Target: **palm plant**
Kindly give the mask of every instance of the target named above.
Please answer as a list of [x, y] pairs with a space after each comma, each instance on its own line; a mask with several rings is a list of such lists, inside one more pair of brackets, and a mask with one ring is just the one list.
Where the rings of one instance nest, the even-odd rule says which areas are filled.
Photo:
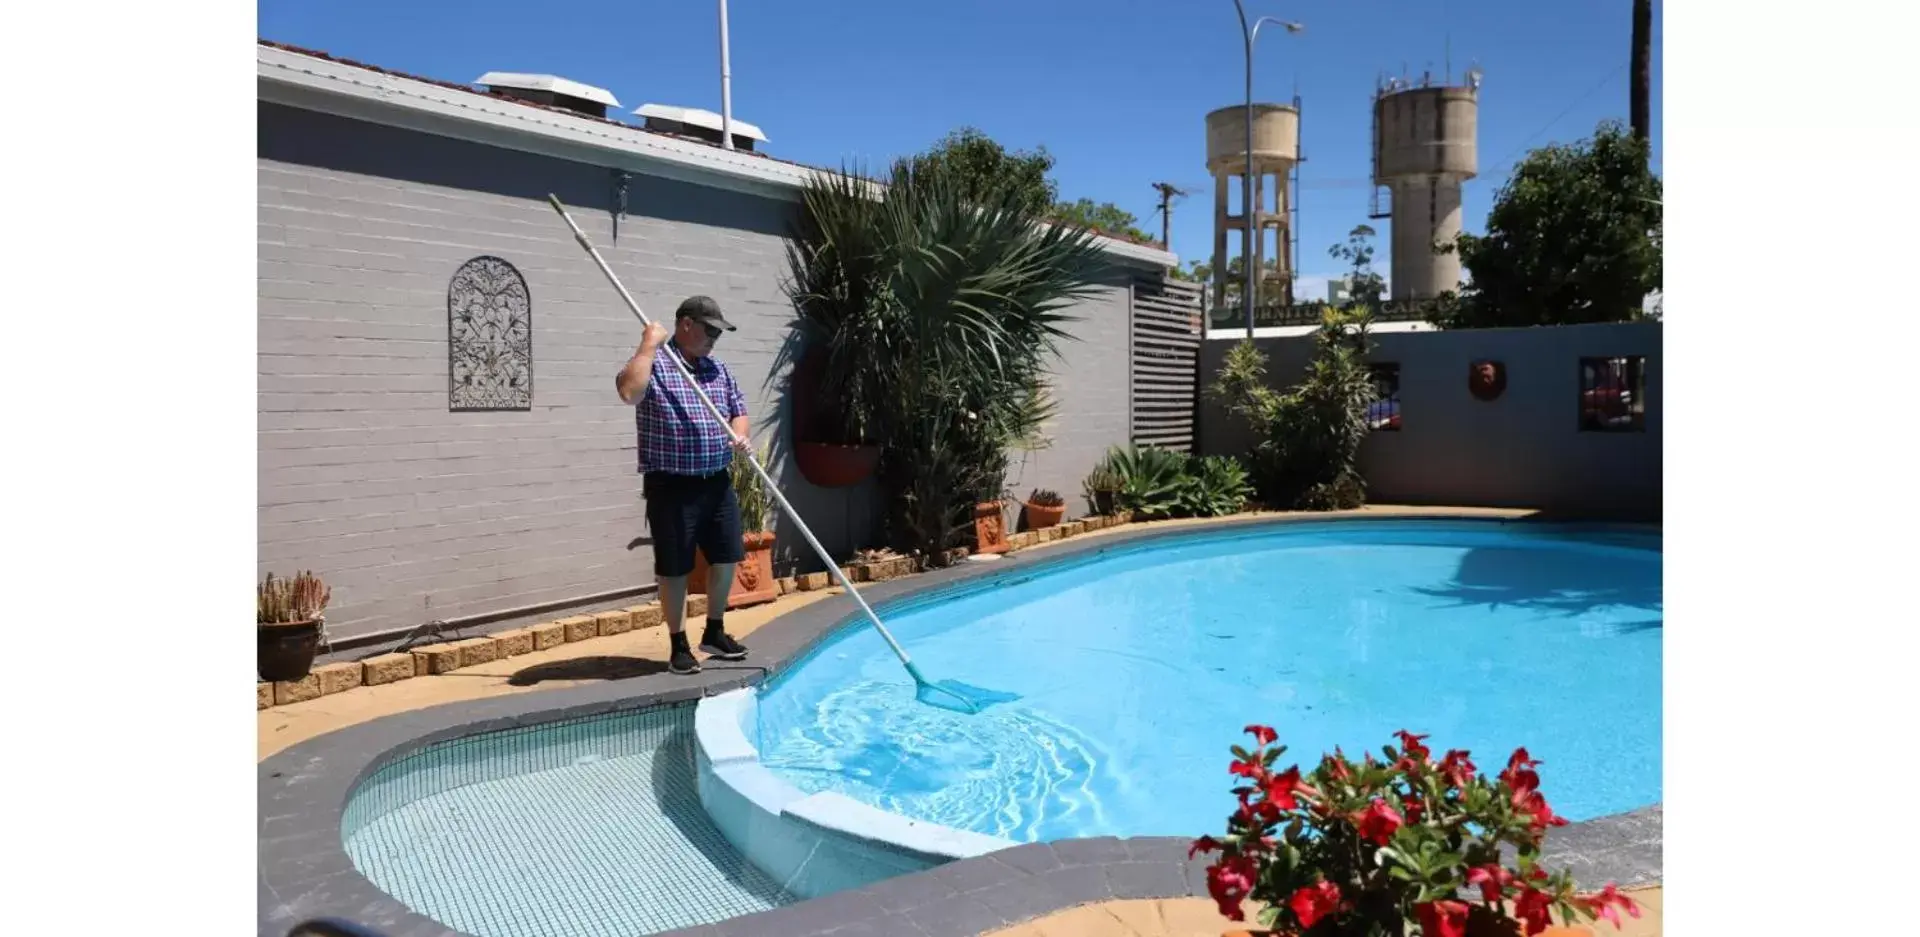
[[805, 194], [806, 219], [789, 251], [790, 289], [806, 339], [826, 353], [822, 404], [842, 417], [838, 428], [852, 441], [880, 441], [884, 446], [879, 478], [895, 510], [902, 544], [933, 556], [954, 543], [972, 503], [1001, 496], [1010, 446], [1043, 444], [1037, 433], [1052, 411], [1040, 379], [1065, 332], [1071, 304], [1095, 290], [1105, 263], [1090, 231], [1050, 226], [1008, 186], [988, 186], [969, 193], [945, 172], [896, 161], [884, 191], [850, 171], [826, 175], [810, 184]]

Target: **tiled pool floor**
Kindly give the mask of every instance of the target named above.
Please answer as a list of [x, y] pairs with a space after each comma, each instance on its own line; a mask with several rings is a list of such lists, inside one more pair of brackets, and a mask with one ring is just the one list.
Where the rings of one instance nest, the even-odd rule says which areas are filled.
[[639, 753], [460, 786], [411, 802], [369, 822], [347, 841], [347, 850], [363, 873], [416, 911], [477, 937], [629, 937], [707, 923], [792, 903], [796, 899], [745, 860], [727, 843], [701, 806], [694, 781], [691, 731], [683, 727], [670, 733], [642, 732], [655, 738]]

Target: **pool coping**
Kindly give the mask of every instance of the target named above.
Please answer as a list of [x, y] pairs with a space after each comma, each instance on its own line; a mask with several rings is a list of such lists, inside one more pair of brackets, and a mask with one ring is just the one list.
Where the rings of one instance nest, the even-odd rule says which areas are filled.
[[[318, 916], [340, 916], [398, 937], [436, 937], [461, 933], [409, 909], [355, 870], [340, 835], [348, 794], [379, 767], [436, 742], [489, 732], [692, 701], [764, 682], [803, 658], [816, 644], [859, 614], [849, 603], [824, 601], [797, 608], [762, 625], [753, 635], [754, 659], [737, 665], [713, 661], [691, 677], [666, 674], [447, 704], [387, 716], [300, 742], [258, 763], [258, 920], [261, 937], [283, 937], [295, 923]], [[1023, 845], [768, 911], [670, 932], [677, 937], [800, 937], [831, 932], [840, 937], [892, 934], [969, 937], [1075, 906], [1110, 899], [1205, 896], [1205, 857], [1187, 858], [1189, 839], [1177, 837], [1097, 838]], [[990, 563], [966, 563], [860, 589], [872, 605], [970, 581], [1017, 574], [1032, 567], [1156, 540], [1238, 529], [1306, 523], [1471, 522], [1491, 526], [1545, 524], [1659, 531], [1661, 525], [1427, 510], [1412, 512], [1382, 510], [1360, 515], [1259, 515], [1201, 524], [1151, 525], [1031, 548]], [[1662, 805], [1656, 804], [1627, 813], [1575, 823], [1554, 832], [1545, 861], [1570, 868], [1584, 888], [1615, 881], [1624, 888], [1660, 880]]]

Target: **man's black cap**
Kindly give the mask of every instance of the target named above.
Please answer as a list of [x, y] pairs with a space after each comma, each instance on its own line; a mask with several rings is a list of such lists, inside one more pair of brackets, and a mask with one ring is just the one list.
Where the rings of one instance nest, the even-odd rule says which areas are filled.
[[722, 316], [718, 303], [710, 297], [703, 295], [697, 295], [688, 298], [681, 303], [676, 312], [676, 318], [691, 318], [698, 322], [716, 327], [728, 331], [733, 331], [737, 328]]

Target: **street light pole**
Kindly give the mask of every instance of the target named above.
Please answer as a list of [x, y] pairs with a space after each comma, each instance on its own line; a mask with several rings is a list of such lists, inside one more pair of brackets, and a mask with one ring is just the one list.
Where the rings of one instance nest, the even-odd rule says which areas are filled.
[[726, 0], [719, 0], [718, 6], [721, 67], [722, 101], [722, 148], [728, 150], [735, 149], [732, 130], [732, 116], [730, 78], [730, 46], [728, 24], [728, 12]]
[[1242, 255], [1244, 280], [1242, 297], [1248, 338], [1254, 337], [1257, 282], [1258, 272], [1253, 250], [1254, 238], [1265, 236], [1258, 229], [1258, 215], [1254, 203], [1252, 180], [1255, 172], [1253, 117], [1253, 51], [1259, 28], [1270, 21], [1282, 26], [1295, 35], [1305, 29], [1301, 24], [1264, 16], [1249, 24], [1241, 0], [1234, 0], [1243, 33], [1245, 80], [1244, 118], [1245, 127], [1246, 165], [1243, 177], [1243, 236]]

